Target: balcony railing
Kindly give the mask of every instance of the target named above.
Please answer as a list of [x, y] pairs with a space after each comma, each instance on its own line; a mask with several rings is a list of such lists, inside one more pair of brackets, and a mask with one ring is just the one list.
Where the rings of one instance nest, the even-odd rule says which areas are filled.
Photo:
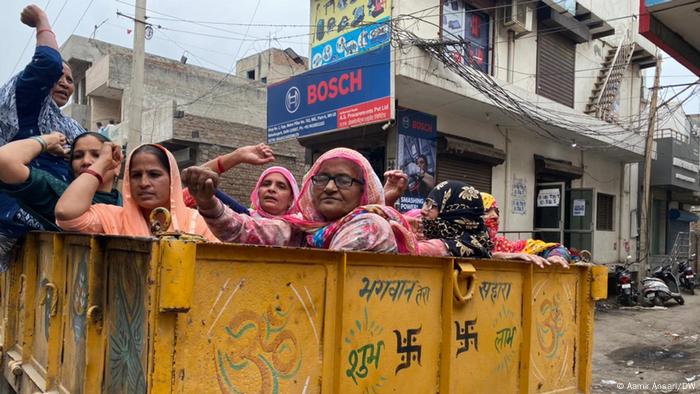
[[689, 143], [689, 136], [676, 130], [667, 128], [657, 130], [654, 134], [654, 139], [658, 139], [671, 138], [682, 143]]

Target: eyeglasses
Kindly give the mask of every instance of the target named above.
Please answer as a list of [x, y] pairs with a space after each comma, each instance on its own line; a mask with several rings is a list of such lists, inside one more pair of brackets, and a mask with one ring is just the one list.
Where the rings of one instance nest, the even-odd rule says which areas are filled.
[[351, 187], [355, 183], [360, 185], [364, 185], [366, 183], [364, 181], [354, 178], [348, 175], [342, 174], [332, 176], [324, 174], [320, 174], [311, 177], [312, 182], [315, 187], [325, 187], [332, 179], [338, 188], [346, 189]]

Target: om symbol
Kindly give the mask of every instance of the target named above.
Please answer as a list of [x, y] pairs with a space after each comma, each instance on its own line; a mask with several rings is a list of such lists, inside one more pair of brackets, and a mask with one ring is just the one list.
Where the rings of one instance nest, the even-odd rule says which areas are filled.
[[253, 374], [260, 377], [261, 382], [260, 393], [278, 393], [280, 380], [288, 380], [296, 376], [301, 366], [302, 354], [296, 337], [293, 332], [285, 328], [288, 321], [288, 314], [283, 312], [280, 308], [270, 308], [263, 314], [259, 314], [250, 310], [246, 310], [237, 314], [224, 329], [229, 340], [225, 350], [215, 348], [215, 360], [218, 382], [222, 393], [238, 393], [242, 391], [236, 386], [237, 381], [246, 381], [246, 376], [251, 375], [250, 368], [255, 368]]
[[553, 358], [557, 353], [559, 349], [561, 338], [564, 334], [563, 330], [564, 326], [564, 322], [561, 310], [559, 306], [560, 298], [558, 294], [551, 299], [544, 300], [539, 309], [541, 317], [538, 322], [537, 331], [537, 337], [540, 347], [544, 351], [547, 358]]

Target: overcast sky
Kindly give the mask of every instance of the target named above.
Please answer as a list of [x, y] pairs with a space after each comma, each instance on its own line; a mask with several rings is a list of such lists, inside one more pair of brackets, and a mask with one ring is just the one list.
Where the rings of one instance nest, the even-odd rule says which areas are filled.
[[[283, 48], [291, 47], [300, 54], [308, 56], [309, 0], [147, 0], [149, 22], [163, 27], [156, 28], [152, 39], [146, 42], [147, 52], [178, 60], [186, 49], [189, 63], [225, 72], [232, 68], [236, 59], [264, 50], [270, 45]], [[130, 15], [134, 14], [133, 0], [37, 0], [37, 4], [47, 10], [60, 45], [72, 33], [88, 37], [94, 33], [97, 39], [132, 48], [133, 36], [127, 31], [133, 28], [133, 21], [117, 16], [117, 11]], [[29, 3], [19, 0], [0, 0], [0, 24], [3, 37], [0, 41], [0, 82], [6, 81], [29, 61], [35, 44], [32, 30], [20, 23], [19, 16], [22, 8]], [[698, 78], [672, 59], [666, 59], [662, 68], [662, 85], [690, 83]], [[696, 94], [683, 105], [687, 113], [700, 113], [700, 94]], [[683, 87], [664, 90], [662, 97], [669, 98]], [[649, 70], [648, 87], [653, 84], [653, 69]], [[685, 99], [690, 90], [678, 98]], [[252, 23], [267, 26], [247, 26]], [[100, 25], [96, 32], [95, 25]]]

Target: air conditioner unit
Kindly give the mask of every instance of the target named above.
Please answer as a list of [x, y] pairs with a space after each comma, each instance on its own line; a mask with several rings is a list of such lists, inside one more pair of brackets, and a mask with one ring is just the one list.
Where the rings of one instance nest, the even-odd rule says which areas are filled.
[[531, 5], [534, 2], [525, 0], [509, 0], [509, 2], [503, 6], [503, 23], [506, 28], [517, 33], [525, 33], [533, 31], [534, 15], [534, 11]]

